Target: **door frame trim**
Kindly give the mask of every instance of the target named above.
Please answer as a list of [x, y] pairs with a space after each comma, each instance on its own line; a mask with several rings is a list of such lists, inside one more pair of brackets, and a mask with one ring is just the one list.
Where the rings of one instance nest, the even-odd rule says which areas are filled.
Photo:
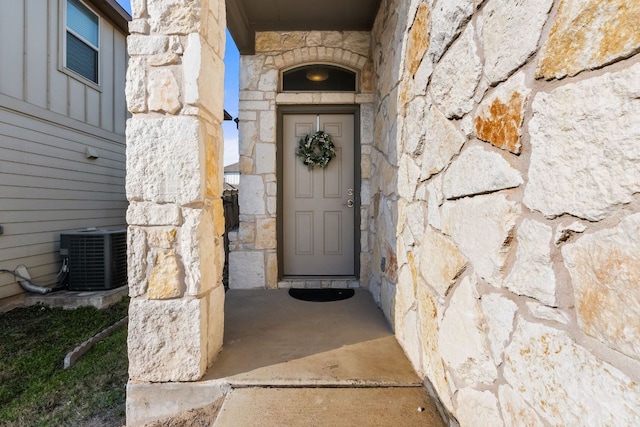
[[[361, 161], [360, 104], [334, 105], [315, 105], [277, 105], [277, 112], [276, 165], [277, 196], [276, 213], [277, 248], [278, 270], [278, 281], [289, 278], [283, 274], [284, 268], [284, 244], [283, 209], [284, 205], [283, 178], [283, 119], [285, 115], [304, 114], [354, 114], [354, 162], [353, 166], [354, 176], [355, 203], [354, 208], [354, 277], [359, 280], [360, 274], [361, 232], [360, 228], [361, 220], [361, 199], [360, 194], [362, 182], [361, 175]], [[327, 276], [304, 276], [309, 279], [322, 278], [346, 278], [342, 276]]]

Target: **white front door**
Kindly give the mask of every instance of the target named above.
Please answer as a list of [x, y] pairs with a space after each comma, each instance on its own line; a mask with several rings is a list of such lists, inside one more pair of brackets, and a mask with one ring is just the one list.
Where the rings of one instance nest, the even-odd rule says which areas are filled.
[[[283, 119], [283, 210], [282, 214], [283, 246], [283, 272], [285, 276], [353, 276], [355, 272], [354, 232], [355, 222], [354, 143], [354, 114], [284, 114]], [[295, 154], [299, 139], [319, 129], [331, 135], [336, 148], [336, 155], [325, 169], [316, 167], [310, 171]]]

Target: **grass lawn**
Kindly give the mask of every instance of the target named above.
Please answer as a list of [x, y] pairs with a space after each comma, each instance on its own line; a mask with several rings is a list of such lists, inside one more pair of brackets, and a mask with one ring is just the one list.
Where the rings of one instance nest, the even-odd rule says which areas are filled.
[[126, 328], [119, 328], [113, 335], [98, 343], [71, 368], [63, 371], [63, 362], [65, 355], [79, 344], [127, 315], [128, 301], [127, 297], [119, 303], [106, 309], [83, 308], [68, 310], [38, 306], [19, 308], [0, 314], [0, 426], [122, 426], [125, 420], [125, 388], [128, 377], [127, 373]]

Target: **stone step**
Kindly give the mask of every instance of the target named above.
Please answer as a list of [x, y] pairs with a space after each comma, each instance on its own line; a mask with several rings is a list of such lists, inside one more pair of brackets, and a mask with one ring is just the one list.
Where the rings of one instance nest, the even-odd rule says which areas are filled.
[[227, 395], [213, 427], [283, 427], [364, 426], [445, 427], [432, 400], [423, 387], [329, 388], [274, 388], [253, 387], [234, 389]]

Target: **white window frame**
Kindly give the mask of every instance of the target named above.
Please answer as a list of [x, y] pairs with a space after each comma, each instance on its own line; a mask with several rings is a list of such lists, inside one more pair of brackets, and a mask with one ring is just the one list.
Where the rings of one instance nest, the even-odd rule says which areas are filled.
[[[94, 11], [94, 9], [83, 0], [77, 0], [87, 8], [97, 19], [97, 24], [98, 46], [95, 46], [90, 42], [77, 33], [67, 25], [67, 9], [69, 0], [61, 0], [61, 10], [62, 26], [61, 39], [63, 48], [61, 52], [61, 70], [70, 76], [98, 90], [101, 90], [101, 57], [100, 53], [101, 35], [101, 18], [99, 14]], [[67, 33], [71, 34], [97, 53], [97, 83], [70, 68], [67, 67]]]

